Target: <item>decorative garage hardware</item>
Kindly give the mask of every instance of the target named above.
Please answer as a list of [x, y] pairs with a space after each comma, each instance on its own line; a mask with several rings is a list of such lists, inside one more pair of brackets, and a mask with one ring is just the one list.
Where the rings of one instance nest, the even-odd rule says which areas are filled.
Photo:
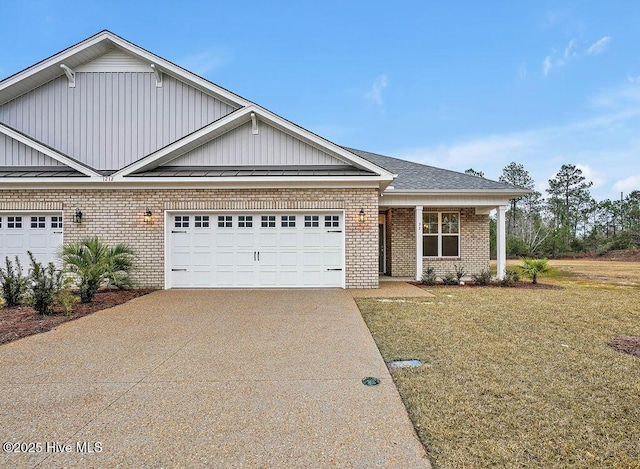
[[186, 272], [188, 270], [185, 268], [172, 268], [171, 270], [175, 272], [182, 271]]
[[408, 360], [400, 360], [392, 361], [388, 363], [389, 368], [403, 368], [418, 367], [422, 366], [422, 362], [420, 360], [414, 359], [410, 359]]
[[340, 268], [328, 268], [325, 270], [330, 271], [341, 271], [344, 269]]
[[342, 230], [327, 230], [328, 233], [342, 233]]
[[186, 230], [184, 231], [176, 230], [172, 230], [171, 233], [180, 233], [184, 234], [188, 232]]
[[73, 218], [73, 222], [77, 224], [80, 224], [82, 220], [83, 214], [77, 207]]
[[380, 379], [375, 377], [366, 377], [362, 379], [362, 383], [367, 386], [375, 386], [379, 384], [380, 383]]
[[152, 213], [152, 211], [148, 208], [147, 208], [144, 215], [144, 222], [147, 224], [151, 224], [153, 220]]
[[258, 251], [254, 251], [254, 261], [260, 261], [260, 252]]
[[361, 208], [359, 214], [359, 219], [360, 223], [364, 223], [365, 221], [365, 213], [363, 208]]

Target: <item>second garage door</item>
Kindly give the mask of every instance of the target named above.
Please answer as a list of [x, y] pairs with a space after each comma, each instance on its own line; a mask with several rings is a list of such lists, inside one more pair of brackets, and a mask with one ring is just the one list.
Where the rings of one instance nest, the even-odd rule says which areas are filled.
[[215, 213], [182, 212], [168, 214], [168, 287], [344, 287], [344, 239], [343, 214], [339, 212]]

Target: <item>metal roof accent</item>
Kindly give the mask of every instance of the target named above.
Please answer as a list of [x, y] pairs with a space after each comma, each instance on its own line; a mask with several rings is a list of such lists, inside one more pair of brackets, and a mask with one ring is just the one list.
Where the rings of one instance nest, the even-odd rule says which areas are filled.
[[148, 171], [143, 171], [125, 176], [128, 177], [284, 177], [327, 176], [370, 176], [376, 174], [368, 170], [360, 168], [340, 165], [341, 166], [286, 166], [276, 167], [272, 166], [262, 167], [231, 167], [227, 166], [219, 167], [157, 167]]
[[45, 166], [46, 167], [27, 166], [19, 167], [14, 166], [10, 167], [0, 167], [0, 178], [49, 178], [72, 177], [84, 177], [88, 178], [88, 176], [70, 168], [51, 167]]

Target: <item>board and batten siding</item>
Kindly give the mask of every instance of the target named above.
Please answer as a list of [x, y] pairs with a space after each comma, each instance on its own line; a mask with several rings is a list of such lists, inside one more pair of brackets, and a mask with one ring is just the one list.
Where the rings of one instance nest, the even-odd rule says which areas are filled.
[[297, 165], [347, 165], [343, 161], [291, 135], [263, 122], [259, 122], [259, 131], [257, 135], [252, 134], [252, 122], [247, 122], [211, 141], [171, 161], [163, 166], [274, 166]]
[[63, 164], [52, 158], [10, 137], [0, 133], [0, 166], [64, 166]]
[[[16, 129], [98, 170], [117, 170], [139, 159], [232, 112], [233, 107], [178, 80], [165, 74], [162, 87], [156, 87], [156, 80], [153, 72], [76, 72], [76, 88], [70, 88], [66, 77], [62, 76], [11, 101], [0, 107], [0, 122]], [[22, 164], [18, 158], [17, 164]]]

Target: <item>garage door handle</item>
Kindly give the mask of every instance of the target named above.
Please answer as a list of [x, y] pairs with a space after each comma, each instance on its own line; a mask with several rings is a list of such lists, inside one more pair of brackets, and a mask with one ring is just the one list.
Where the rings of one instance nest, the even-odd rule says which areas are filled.
[[329, 268], [325, 270], [329, 271], [341, 271], [344, 269], [340, 268]]
[[331, 233], [342, 233], [342, 230], [329, 230], [326, 232]]
[[54, 234], [61, 234], [64, 232], [60, 231], [54, 231]]
[[171, 268], [173, 269], [170, 269], [174, 272], [181, 271], [187, 271], [187, 269], [186, 268], [182, 269]]
[[187, 231], [175, 231], [173, 229], [171, 233], [187, 233]]

